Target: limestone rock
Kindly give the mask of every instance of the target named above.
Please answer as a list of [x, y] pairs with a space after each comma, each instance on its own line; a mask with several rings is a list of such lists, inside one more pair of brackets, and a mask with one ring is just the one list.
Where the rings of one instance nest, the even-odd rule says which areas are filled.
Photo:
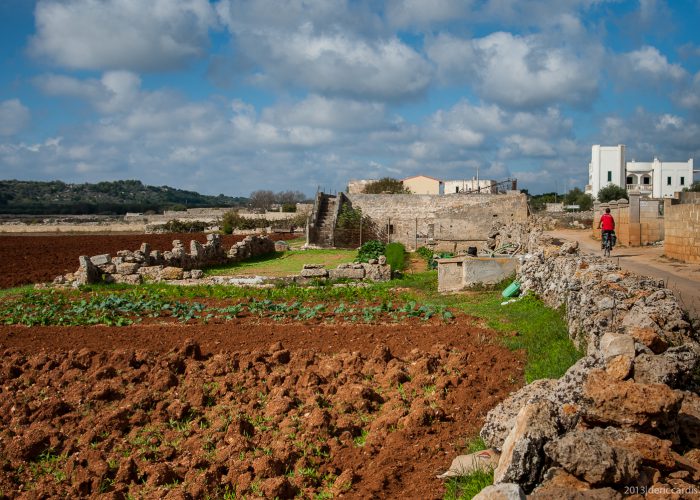
[[528, 403], [543, 399], [550, 393], [557, 383], [555, 379], [540, 379], [529, 384], [512, 394], [489, 412], [486, 417], [485, 423], [481, 429], [480, 436], [488, 446], [500, 450], [504, 442], [515, 422], [516, 417], [523, 406]]
[[526, 496], [520, 485], [512, 483], [501, 483], [488, 486], [481, 491], [477, 495], [473, 497], [473, 500], [525, 500]]
[[600, 340], [600, 350], [605, 360], [619, 355], [623, 355], [634, 359], [635, 353], [634, 339], [630, 335], [618, 334], [610, 332], [604, 334]]
[[204, 272], [202, 270], [198, 269], [194, 269], [190, 272], [192, 280], [193, 279], [200, 279], [204, 276]]
[[668, 347], [668, 342], [659, 335], [651, 328], [647, 328], [633, 327], [626, 330], [636, 341], [644, 345], [648, 348], [655, 354], [659, 354], [665, 351]]
[[183, 268], [168, 266], [170, 267], [164, 267], [160, 272], [160, 279], [167, 280], [179, 280], [183, 278]]
[[556, 438], [559, 433], [556, 408], [554, 404], [546, 400], [540, 400], [524, 406], [517, 415], [514, 425], [503, 445], [503, 450], [497, 467], [494, 472], [494, 483], [515, 482], [521, 485], [526, 491], [532, 489], [540, 480], [541, 475], [546, 464], [546, 459], [543, 448], [546, 443]]
[[642, 384], [631, 381], [614, 381], [601, 370], [596, 370], [591, 373], [585, 386], [585, 395], [591, 402], [585, 409], [584, 418], [586, 422], [596, 425], [614, 425], [622, 427], [660, 435], [673, 435], [677, 428], [677, 416], [682, 402], [683, 396], [665, 385], [659, 384]]
[[623, 485], [631, 483], [638, 475], [642, 459], [639, 453], [623, 448], [612, 447], [606, 440], [604, 430], [599, 428], [572, 431], [558, 439], [545, 445], [545, 452], [552, 461], [568, 472], [592, 485]]
[[111, 256], [108, 254], [99, 254], [101, 255], [97, 255], [90, 257], [91, 262], [95, 265], [98, 266], [111, 263]]
[[633, 360], [631, 357], [624, 355], [618, 355], [611, 358], [606, 361], [606, 366], [605, 370], [607, 375], [614, 379], [619, 381], [624, 380], [629, 376], [633, 366]]
[[321, 268], [305, 268], [300, 271], [300, 276], [304, 278], [324, 278], [328, 277], [328, 270]]
[[139, 268], [140, 264], [133, 262], [125, 262], [117, 265], [116, 270], [118, 274], [125, 275], [135, 274]]
[[79, 285], [100, 283], [102, 274], [98, 267], [94, 265], [88, 256], [80, 256], [79, 261], [80, 265], [78, 270], [75, 274], [75, 282]]
[[[681, 408], [678, 415], [679, 430], [680, 436], [684, 445], [696, 448], [700, 447], [700, 397], [695, 393], [685, 392]], [[697, 457], [700, 459], [700, 452]]]
[[675, 464], [675, 459], [673, 455], [672, 444], [671, 440], [666, 440], [647, 434], [619, 429], [610, 426], [602, 431], [603, 436], [607, 443], [616, 448], [625, 448], [634, 452], [639, 453], [645, 465], [668, 470], [674, 469]]
[[700, 358], [697, 353], [687, 346], [680, 346], [667, 349], [664, 353], [658, 355], [650, 354], [641, 354], [635, 361], [634, 380], [640, 383], [650, 384], [655, 383], [662, 383], [674, 388], [686, 388], [694, 382], [693, 378], [700, 362]]
[[160, 278], [160, 274], [163, 268], [162, 264], [155, 266], [143, 266], [138, 269], [138, 274], [142, 275], [145, 279], [152, 280], [156, 280]]
[[382, 255], [378, 257], [377, 263], [381, 266], [383, 266], [387, 264], [387, 260], [386, 256]]
[[111, 276], [114, 282], [114, 283], [125, 284], [137, 285], [142, 283], [142, 276], [139, 274], [115, 274]]
[[497, 466], [500, 456], [494, 449], [480, 451], [466, 455], [457, 456], [452, 462], [448, 470], [436, 477], [443, 478], [466, 475], [478, 470], [483, 471], [493, 470]]
[[348, 268], [338, 268], [329, 270], [329, 277], [332, 279], [364, 279], [365, 275], [365, 272], [363, 268], [358, 269]]

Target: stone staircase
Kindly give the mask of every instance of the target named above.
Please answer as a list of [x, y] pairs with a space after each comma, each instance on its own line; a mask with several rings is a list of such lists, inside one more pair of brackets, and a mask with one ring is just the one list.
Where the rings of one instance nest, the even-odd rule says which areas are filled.
[[323, 247], [332, 247], [334, 244], [334, 227], [336, 222], [335, 217], [338, 200], [337, 196], [327, 195], [323, 195], [320, 201], [318, 209], [318, 215], [316, 227], [316, 244]]

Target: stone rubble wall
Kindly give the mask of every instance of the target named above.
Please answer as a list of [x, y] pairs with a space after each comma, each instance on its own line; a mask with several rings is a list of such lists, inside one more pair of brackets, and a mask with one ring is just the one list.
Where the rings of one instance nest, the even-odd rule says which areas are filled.
[[252, 235], [235, 244], [227, 251], [223, 248], [219, 234], [209, 234], [204, 245], [192, 239], [188, 252], [181, 240], [174, 240], [172, 249], [167, 251], [151, 250], [149, 243], [143, 243], [137, 251], [124, 250], [118, 251], [115, 257], [107, 254], [79, 257], [79, 268], [75, 273], [57, 277], [53, 284], [80, 286], [78, 285], [106, 282], [137, 284], [146, 279], [157, 281], [161, 280], [196, 279], [202, 276], [201, 268], [220, 264], [237, 262], [254, 257], [274, 252], [274, 243], [269, 237]]
[[345, 279], [354, 280], [389, 281], [391, 278], [391, 267], [386, 261], [386, 257], [382, 255], [377, 259], [370, 259], [368, 263], [347, 263], [341, 264], [335, 269], [326, 269], [323, 265], [317, 264], [305, 264], [299, 276], [300, 280], [317, 279]]
[[[676, 299], [658, 280], [635, 276], [621, 270], [609, 260], [579, 254], [577, 244], [542, 238], [535, 227], [520, 232], [522, 246], [532, 254], [523, 260], [517, 275], [523, 290], [537, 294], [551, 307], [565, 306], [572, 341], [588, 353], [558, 379], [535, 381], [509, 397], [488, 414], [480, 435], [488, 445], [501, 453], [494, 475], [495, 485], [484, 490], [476, 498], [494, 498], [498, 491], [511, 491], [515, 495], [529, 494], [531, 498], [619, 498], [656, 492], [650, 498], [697, 498], [700, 488], [700, 403], [698, 379], [700, 368], [700, 346], [697, 333], [687, 319]], [[501, 228], [497, 238], [513, 237], [516, 228]]]

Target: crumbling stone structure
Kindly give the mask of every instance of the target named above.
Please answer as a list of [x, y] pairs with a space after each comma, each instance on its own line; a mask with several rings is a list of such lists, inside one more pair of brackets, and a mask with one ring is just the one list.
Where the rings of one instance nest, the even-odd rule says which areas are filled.
[[270, 238], [256, 235], [247, 237], [234, 245], [226, 252], [222, 245], [219, 234], [209, 234], [204, 245], [195, 240], [191, 240], [189, 253], [180, 240], [174, 240], [172, 249], [167, 251], [151, 250], [150, 245], [144, 242], [137, 251], [121, 250], [113, 257], [107, 253], [90, 257], [86, 256], [79, 257], [79, 268], [75, 273], [57, 277], [53, 284], [63, 285], [70, 284], [75, 286], [100, 282], [138, 284], [145, 279], [157, 281], [162, 280], [174, 280], [203, 277], [202, 267], [241, 261], [253, 257], [274, 252], [274, 243]]
[[480, 434], [487, 444], [501, 453], [494, 474], [495, 485], [482, 492], [477, 498], [488, 498], [497, 491], [509, 491], [516, 495], [531, 494], [531, 498], [616, 498], [655, 491], [659, 498], [685, 498], [682, 494], [698, 494], [700, 477], [700, 401], [698, 379], [700, 364], [700, 346], [697, 333], [672, 294], [657, 281], [624, 272], [608, 260], [580, 255], [576, 244], [543, 240], [532, 230], [523, 243], [532, 253], [517, 270], [522, 289], [536, 293], [551, 307], [566, 306], [571, 339], [588, 353], [559, 379], [534, 381], [490, 411]]
[[386, 261], [386, 257], [382, 255], [377, 259], [370, 259], [368, 263], [349, 263], [341, 264], [335, 269], [326, 269], [323, 265], [317, 264], [306, 264], [304, 265], [299, 277], [303, 279], [338, 279], [361, 280], [367, 279], [371, 281], [389, 281], [391, 278], [391, 268]]

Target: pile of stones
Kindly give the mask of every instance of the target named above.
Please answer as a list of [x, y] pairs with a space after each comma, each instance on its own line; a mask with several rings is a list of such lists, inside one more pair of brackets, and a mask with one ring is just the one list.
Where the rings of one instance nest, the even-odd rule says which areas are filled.
[[700, 492], [700, 410], [698, 375], [700, 371], [700, 346], [696, 332], [671, 292], [656, 280], [630, 275], [607, 260], [580, 255], [577, 245], [539, 238], [539, 242], [528, 249], [535, 252], [523, 260], [517, 275], [523, 290], [534, 292], [553, 308], [565, 304], [571, 339], [587, 353], [560, 378], [535, 381], [512, 395], [489, 413], [481, 432], [483, 440], [500, 454], [494, 473], [494, 485], [483, 490], [477, 498], [523, 498], [525, 493], [535, 498], [619, 498], [631, 496], [653, 498], [697, 498]]
[[151, 250], [149, 243], [143, 243], [137, 251], [124, 250], [118, 251], [116, 256], [105, 254], [79, 257], [79, 267], [76, 272], [57, 277], [52, 284], [62, 286], [74, 286], [97, 283], [117, 283], [138, 284], [145, 280], [156, 281], [169, 280], [198, 279], [203, 276], [202, 267], [235, 262], [274, 252], [274, 242], [267, 237], [255, 235], [247, 237], [234, 245], [227, 251], [223, 248], [219, 234], [209, 234], [204, 245], [195, 240], [191, 240], [189, 253], [180, 240], [174, 240], [172, 250], [167, 251]]
[[339, 279], [362, 280], [367, 279], [371, 281], [389, 281], [391, 278], [391, 266], [387, 264], [386, 257], [382, 255], [377, 259], [371, 259], [366, 263], [349, 263], [341, 264], [335, 269], [326, 269], [322, 264], [305, 264], [299, 276], [301, 280], [320, 279]]

